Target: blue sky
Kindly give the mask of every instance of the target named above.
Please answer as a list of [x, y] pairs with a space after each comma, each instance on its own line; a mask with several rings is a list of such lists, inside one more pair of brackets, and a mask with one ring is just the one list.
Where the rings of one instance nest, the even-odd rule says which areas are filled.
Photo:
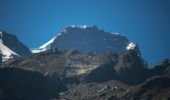
[[118, 32], [127, 36], [131, 40], [138, 43], [141, 50], [143, 56], [150, 64], [154, 64], [165, 58], [170, 58], [170, 5], [170, 0], [0, 0], [0, 28], [5, 30], [10, 33], [14, 34], [25, 44], [29, 47], [32, 48], [38, 47], [50, 39], [54, 36], [61, 31], [64, 26], [76, 24], [77, 25], [96, 25], [100, 28], [102, 28], [106, 31], [113, 32]]

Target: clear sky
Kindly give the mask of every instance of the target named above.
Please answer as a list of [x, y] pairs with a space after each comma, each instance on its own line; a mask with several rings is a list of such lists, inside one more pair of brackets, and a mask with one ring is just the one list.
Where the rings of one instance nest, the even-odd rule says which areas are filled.
[[63, 27], [67, 25], [74, 25], [72, 24], [81, 25], [96, 25], [100, 28], [102, 28], [106, 31], [113, 32], [117, 32], [127, 36], [131, 40], [138, 43], [141, 50], [143, 56], [150, 64], [154, 64], [165, 58], [170, 58], [170, 0], [0, 0], [0, 28], [10, 33], [14, 34], [25, 44], [29, 47], [32, 48], [38, 47], [49, 40], [59, 32], [60, 32]]

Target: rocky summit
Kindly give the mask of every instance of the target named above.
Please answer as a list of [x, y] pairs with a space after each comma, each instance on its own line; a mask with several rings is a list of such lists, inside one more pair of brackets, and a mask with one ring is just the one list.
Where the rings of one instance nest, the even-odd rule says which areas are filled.
[[132, 42], [125, 36], [118, 34], [107, 32], [94, 26], [67, 26], [57, 35], [51, 40], [38, 48], [33, 50], [33, 53], [23, 57], [18, 57], [14, 60], [7, 60], [2, 62], [0, 68], [0, 100], [68, 100], [170, 100], [170, 62], [168, 58], [164, 60], [158, 64], [153, 66], [152, 68], [148, 66], [146, 61], [143, 59], [137, 44]]

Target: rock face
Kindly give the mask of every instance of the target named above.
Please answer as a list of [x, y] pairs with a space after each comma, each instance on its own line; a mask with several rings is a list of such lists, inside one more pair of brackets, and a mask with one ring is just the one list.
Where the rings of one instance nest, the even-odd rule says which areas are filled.
[[134, 49], [133, 50], [129, 50], [122, 53], [107, 53], [103, 54], [89, 53], [85, 53], [79, 52], [75, 50], [70, 50], [58, 53], [54, 53], [50, 51], [34, 54], [22, 60], [16, 61], [10, 64], [11, 67], [23, 68], [26, 70], [38, 71], [44, 74], [44, 75], [57, 76], [61, 77], [64, 81], [68, 79], [75, 82], [78, 81], [78, 82], [82, 81], [87, 82], [100, 82], [107, 81], [113, 79], [117, 79], [124, 82], [131, 84], [136, 84], [136, 83], [144, 81], [145, 76], [144, 78], [143, 74], [144, 72], [144, 67], [145, 65], [143, 60]]
[[3, 60], [9, 59], [12, 58], [16, 56], [25, 56], [31, 54], [30, 50], [29, 49], [29, 48], [19, 41], [15, 35], [9, 34], [4, 31], [0, 31], [0, 50], [3, 55]]
[[99, 53], [114, 52], [121, 52], [126, 51], [129, 49], [133, 49], [136, 45], [136, 44], [129, 41], [126, 36], [121, 35], [116, 33], [111, 33], [103, 31], [105, 30], [99, 29], [95, 26], [69, 26], [67, 27], [66, 27], [57, 35], [52, 39], [40, 47], [39, 49], [48, 49], [46, 48], [54, 49], [57, 47], [59, 50], [64, 51], [62, 50], [72, 49], [77, 50], [83, 52], [95, 52]]

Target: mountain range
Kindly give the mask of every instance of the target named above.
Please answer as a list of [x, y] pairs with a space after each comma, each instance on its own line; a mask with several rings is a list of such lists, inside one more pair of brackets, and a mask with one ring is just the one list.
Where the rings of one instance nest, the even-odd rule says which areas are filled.
[[170, 100], [170, 63], [168, 58], [164, 60], [158, 64], [151, 68], [147, 65], [147, 63], [143, 58], [140, 52], [139, 46], [135, 43], [129, 40], [127, 37], [117, 33], [106, 32], [102, 29], [100, 29], [96, 26], [82, 26], [70, 25], [72, 26], [67, 26], [59, 33], [53, 38], [46, 43], [39, 47], [34, 49], [30, 50], [13, 35], [9, 34], [4, 31], [1, 31], [1, 39], [0, 50], [2, 55], [3, 61], [0, 67], [0, 100], [69, 100], [136, 100]]

